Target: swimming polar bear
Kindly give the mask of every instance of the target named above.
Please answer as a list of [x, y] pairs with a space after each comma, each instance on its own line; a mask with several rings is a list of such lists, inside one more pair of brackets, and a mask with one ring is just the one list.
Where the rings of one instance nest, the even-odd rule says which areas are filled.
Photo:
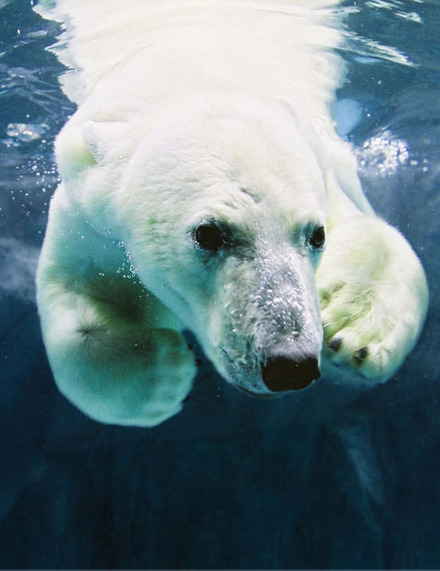
[[424, 272], [414, 252], [401, 234], [375, 215], [361, 189], [351, 148], [337, 137], [329, 110], [344, 70], [334, 50], [341, 45], [340, 14], [332, 0], [161, 0], [58, 1], [49, 16], [67, 23], [67, 47], [58, 47], [60, 59], [80, 70], [63, 78], [65, 92], [80, 106], [57, 138], [56, 153], [62, 181], [53, 198], [37, 276], [37, 299], [45, 344], [56, 382], [65, 396], [91, 417], [101, 422], [152, 427], [180, 411], [196, 372], [193, 355], [181, 331], [191, 330], [221, 375], [239, 389], [256, 396], [269, 397], [304, 388], [324, 374], [320, 381], [370, 385], [390, 379], [416, 342], [426, 316], [428, 293]]

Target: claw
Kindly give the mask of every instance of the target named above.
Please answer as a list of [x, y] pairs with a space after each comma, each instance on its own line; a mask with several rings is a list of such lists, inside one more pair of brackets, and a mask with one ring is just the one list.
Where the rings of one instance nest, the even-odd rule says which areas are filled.
[[333, 339], [327, 344], [327, 347], [334, 351], [336, 354], [340, 348], [342, 344], [342, 339], [338, 337]]
[[358, 364], [362, 364], [365, 360], [368, 355], [368, 348], [365, 346], [357, 350], [354, 354], [354, 359]]

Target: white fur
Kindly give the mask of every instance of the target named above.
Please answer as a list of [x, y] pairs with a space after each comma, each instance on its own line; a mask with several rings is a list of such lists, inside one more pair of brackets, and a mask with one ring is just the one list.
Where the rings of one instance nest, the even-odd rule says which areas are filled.
[[[80, 106], [58, 137], [56, 151], [62, 182], [52, 202], [47, 233], [38, 270], [38, 301], [45, 343], [57, 383], [64, 394], [89, 416], [104, 422], [152, 426], [177, 413], [190, 389], [196, 366], [180, 332], [186, 327], [194, 332], [209, 358], [228, 381], [253, 394], [271, 395], [261, 376], [261, 366], [275, 354], [286, 354], [296, 361], [323, 353], [321, 367], [328, 377], [353, 383], [384, 381], [394, 373], [418, 338], [426, 312], [428, 296], [423, 269], [403, 236], [376, 217], [361, 190], [351, 149], [335, 136], [329, 108], [343, 73], [343, 66], [332, 50], [340, 45], [339, 19], [331, 1], [249, 1], [111, 1], [60, 0], [51, 16], [68, 21], [68, 49], [58, 49], [63, 61], [74, 62], [82, 71], [65, 76], [65, 90]], [[231, 245], [214, 254], [201, 251], [194, 239], [194, 228], [213, 219], [232, 233]], [[327, 226], [328, 244], [322, 258], [307, 245], [310, 232], [319, 225]], [[336, 352], [334, 339], [343, 341]]]

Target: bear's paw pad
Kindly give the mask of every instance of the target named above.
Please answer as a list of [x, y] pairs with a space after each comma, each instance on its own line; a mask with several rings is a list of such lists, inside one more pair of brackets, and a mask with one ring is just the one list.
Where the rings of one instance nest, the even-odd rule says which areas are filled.
[[384, 306], [371, 290], [362, 290], [361, 286], [354, 296], [354, 289], [352, 284], [346, 287], [339, 285], [331, 296], [328, 292], [321, 296], [322, 317], [324, 330], [324, 352], [333, 365], [349, 369], [362, 378], [372, 381], [381, 381], [389, 377], [395, 369], [396, 361], [400, 359], [399, 341], [401, 337], [400, 322], [393, 314], [392, 304]]

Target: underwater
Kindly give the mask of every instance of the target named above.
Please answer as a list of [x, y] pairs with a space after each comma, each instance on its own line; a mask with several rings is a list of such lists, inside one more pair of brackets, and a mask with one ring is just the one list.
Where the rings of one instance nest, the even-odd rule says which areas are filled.
[[58, 391], [45, 353], [36, 302], [35, 277], [52, 195], [60, 180], [54, 154], [54, 139], [76, 108], [63, 92], [59, 82], [66, 69], [51, 49], [61, 34], [61, 23], [43, 18], [35, 10], [36, 0], [0, 0], [0, 569], [440, 569], [440, 303], [439, 298], [440, 250], [440, 4], [435, 0], [342, 0], [339, 9], [344, 13], [344, 45], [338, 51], [346, 66], [346, 76], [332, 108], [338, 134], [353, 145], [365, 194], [376, 212], [405, 236], [421, 260], [428, 279], [430, 300], [427, 319], [418, 343], [395, 375], [387, 382], [346, 396], [344, 387], [318, 381], [306, 389], [270, 401], [252, 398], [223, 381], [192, 336], [198, 376], [181, 412], [152, 429], [101, 424], [85, 416]]

